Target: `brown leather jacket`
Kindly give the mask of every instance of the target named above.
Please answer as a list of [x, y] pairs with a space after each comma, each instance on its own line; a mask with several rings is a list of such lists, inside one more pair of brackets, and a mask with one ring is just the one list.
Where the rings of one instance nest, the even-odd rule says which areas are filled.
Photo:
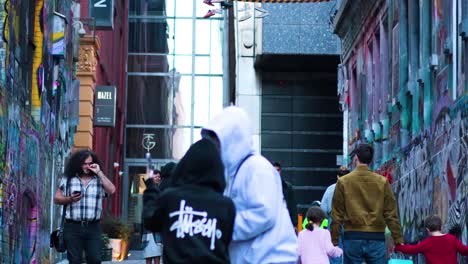
[[393, 238], [396, 244], [403, 243], [401, 228], [396, 201], [390, 185], [386, 178], [373, 172], [365, 165], [360, 165], [350, 173], [340, 178], [337, 183], [332, 203], [332, 217], [331, 232], [333, 244], [337, 245], [342, 224], [345, 232], [349, 231], [366, 232], [384, 232], [387, 225], [390, 230]]

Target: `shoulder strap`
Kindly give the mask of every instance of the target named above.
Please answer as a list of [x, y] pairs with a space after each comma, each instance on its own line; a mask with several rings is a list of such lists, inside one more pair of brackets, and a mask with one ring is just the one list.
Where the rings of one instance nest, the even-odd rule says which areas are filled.
[[[100, 178], [96, 175], [97, 182], [97, 186], [96, 188], [98, 189], [97, 194], [98, 192], [98, 196], [96, 199], [94, 214], [95, 216], [93, 220], [98, 220], [97, 217], [99, 201], [100, 202], [102, 203], [102, 201], [107, 194], [105, 192], [103, 188], [103, 184]], [[101, 198], [102, 196], [102, 199], [98, 199]], [[103, 191], [104, 193], [104, 194], [102, 193]]]
[[236, 175], [237, 175], [244, 162], [252, 156], [255, 154], [251, 153], [244, 157], [241, 161], [238, 166], [234, 174], [230, 177], [232, 180], [232, 181], [227, 183], [228, 191], [227, 195], [229, 196], [231, 195], [232, 187], [234, 184], [235, 178], [236, 180]]
[[[61, 207], [63, 207], [62, 212], [61, 222], [60, 225], [60, 229], [63, 229], [65, 217], [67, 204], [66, 206], [66, 204]], [[69, 186], [70, 179], [68, 176], [67, 179], [65, 187], [65, 194], [66, 196], [67, 192], [69, 192], [68, 188]]]

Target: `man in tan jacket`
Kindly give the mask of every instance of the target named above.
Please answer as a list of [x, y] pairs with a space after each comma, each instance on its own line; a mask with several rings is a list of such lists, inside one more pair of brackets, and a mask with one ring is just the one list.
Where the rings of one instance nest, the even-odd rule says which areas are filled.
[[375, 264], [386, 263], [385, 229], [387, 225], [396, 244], [403, 243], [401, 228], [399, 220], [397, 207], [395, 198], [390, 185], [386, 178], [369, 170], [369, 165], [373, 158], [374, 151], [372, 146], [368, 144], [359, 144], [351, 154], [356, 167], [352, 172], [347, 175], [340, 178], [337, 183], [332, 202], [332, 214], [331, 234], [334, 245], [338, 245], [338, 240], [341, 228], [344, 227], [344, 263], [361, 263], [365, 260], [367, 264]]

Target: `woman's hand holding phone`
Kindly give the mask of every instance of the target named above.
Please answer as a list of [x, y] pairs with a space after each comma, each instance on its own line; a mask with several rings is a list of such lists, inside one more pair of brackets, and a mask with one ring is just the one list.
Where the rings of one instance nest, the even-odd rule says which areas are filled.
[[150, 170], [148, 170], [145, 176], [145, 180], [144, 178], [145, 181], [149, 179], [153, 179], [154, 177], [154, 172], [151, 168]]
[[71, 194], [70, 199], [71, 197], [71, 203], [77, 202], [77, 201], [81, 200], [81, 191], [75, 191]]

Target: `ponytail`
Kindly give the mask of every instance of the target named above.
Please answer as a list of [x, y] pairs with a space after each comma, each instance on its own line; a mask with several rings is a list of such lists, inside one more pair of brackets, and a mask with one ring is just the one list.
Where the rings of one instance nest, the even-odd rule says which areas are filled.
[[307, 212], [307, 216], [308, 224], [306, 225], [306, 229], [313, 231], [314, 229], [313, 225], [314, 223], [319, 224], [317, 223], [322, 223], [325, 218], [326, 218], [325, 214], [321, 208], [317, 206], [313, 206], [309, 208]]

